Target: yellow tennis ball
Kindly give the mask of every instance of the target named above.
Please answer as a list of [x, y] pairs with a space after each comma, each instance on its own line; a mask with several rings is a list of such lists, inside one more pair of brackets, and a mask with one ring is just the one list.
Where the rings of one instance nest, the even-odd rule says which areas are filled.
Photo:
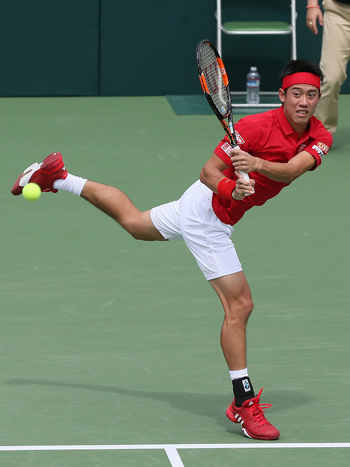
[[22, 193], [24, 198], [30, 201], [32, 201], [36, 200], [40, 197], [41, 193], [41, 189], [40, 189], [39, 185], [38, 185], [34, 183], [29, 183], [23, 188]]

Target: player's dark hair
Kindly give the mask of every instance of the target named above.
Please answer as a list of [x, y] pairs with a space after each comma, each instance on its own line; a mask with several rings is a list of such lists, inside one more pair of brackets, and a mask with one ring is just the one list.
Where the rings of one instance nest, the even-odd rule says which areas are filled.
[[311, 73], [320, 77], [321, 82], [322, 84], [324, 76], [321, 69], [318, 64], [309, 60], [300, 59], [296, 60], [292, 60], [285, 66], [280, 75], [281, 84], [284, 77], [295, 73], [302, 72], [306, 72]]

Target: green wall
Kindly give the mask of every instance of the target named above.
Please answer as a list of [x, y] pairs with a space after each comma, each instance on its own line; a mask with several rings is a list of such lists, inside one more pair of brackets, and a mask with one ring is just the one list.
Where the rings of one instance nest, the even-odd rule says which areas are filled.
[[[215, 0], [37, 0], [1, 0], [0, 11], [0, 96], [53, 96], [197, 94], [201, 93], [196, 71], [195, 48], [199, 40], [207, 38], [216, 43]], [[230, 77], [231, 89], [244, 90], [246, 73], [251, 65], [256, 65], [261, 73], [262, 90], [275, 90], [279, 85], [278, 74], [290, 57], [290, 39], [286, 37], [233, 38], [225, 36], [223, 46], [223, 54]], [[305, 26], [306, 0], [297, 0], [298, 57], [319, 60], [321, 44], [321, 35], [315, 38]], [[283, 8], [288, 11], [289, 0], [271, 0], [261, 8], [261, 0], [250, 0], [249, 6], [238, 9], [237, 16], [242, 19], [251, 19], [255, 13], [259, 19], [273, 18], [277, 9]], [[343, 92], [350, 92], [350, 84], [343, 85]]]
[[98, 67], [99, 59], [99, 0], [0, 0], [0, 96], [94, 95], [98, 93], [99, 71]]

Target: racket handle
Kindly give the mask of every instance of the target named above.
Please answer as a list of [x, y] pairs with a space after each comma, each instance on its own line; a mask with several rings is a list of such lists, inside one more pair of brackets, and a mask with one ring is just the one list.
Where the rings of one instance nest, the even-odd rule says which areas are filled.
[[[241, 175], [242, 175], [244, 180], [249, 181], [250, 179], [249, 175], [248, 174], [248, 173], [241, 171], [239, 171]], [[236, 147], [240, 148], [239, 147], [238, 143], [235, 143], [231, 144], [232, 149], [233, 148]], [[250, 195], [245, 195], [248, 196]]]
[[[249, 181], [250, 179], [249, 175], [248, 174], [248, 173], [240, 171], [239, 171], [241, 175], [242, 175], [244, 180]], [[250, 196], [249, 194], [245, 194], [245, 197]]]
[[[239, 171], [243, 177], [244, 180], [249, 181], [250, 179], [249, 175], [248, 174], [248, 173], [241, 171]], [[238, 143], [234, 143], [232, 140], [231, 145], [232, 149], [233, 148], [237, 147], [240, 148]], [[233, 137], [232, 138], [233, 140]]]
[[248, 173], [240, 171], [239, 171], [241, 175], [242, 175], [244, 180], [249, 181], [250, 179], [249, 175], [248, 174]]

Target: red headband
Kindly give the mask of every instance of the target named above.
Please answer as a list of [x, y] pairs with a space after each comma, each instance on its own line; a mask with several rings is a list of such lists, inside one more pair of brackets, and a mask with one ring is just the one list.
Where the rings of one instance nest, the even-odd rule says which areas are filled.
[[307, 84], [312, 85], [316, 87], [320, 90], [321, 81], [320, 77], [312, 73], [304, 72], [297, 72], [299, 73], [295, 73], [285, 76], [283, 79], [282, 85], [282, 89], [284, 90], [293, 85], [302, 84]]

